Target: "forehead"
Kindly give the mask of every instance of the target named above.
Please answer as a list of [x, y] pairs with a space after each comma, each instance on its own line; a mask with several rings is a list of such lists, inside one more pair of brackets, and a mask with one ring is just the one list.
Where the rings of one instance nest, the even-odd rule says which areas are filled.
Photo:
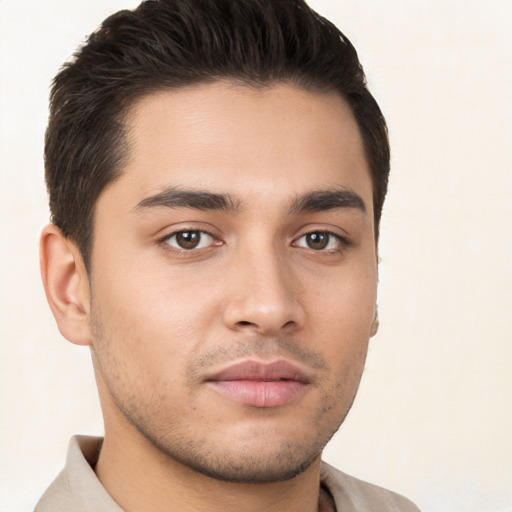
[[371, 185], [370, 174], [357, 124], [348, 105], [338, 93], [313, 93], [294, 86], [284, 84], [261, 88], [255, 88], [224, 82], [202, 85], [151, 94], [138, 101], [129, 112], [126, 121], [129, 156], [120, 178], [114, 185], [123, 187], [133, 206], [146, 196], [168, 186], [207, 189], [249, 199], [264, 195], [302, 194], [312, 189], [323, 189], [340, 186], [353, 189], [366, 196], [367, 206], [371, 208]]

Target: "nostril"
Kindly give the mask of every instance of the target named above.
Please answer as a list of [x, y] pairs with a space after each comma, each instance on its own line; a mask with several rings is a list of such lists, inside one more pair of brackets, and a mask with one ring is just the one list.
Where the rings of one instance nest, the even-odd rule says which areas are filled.
[[237, 323], [241, 326], [249, 326], [254, 324], [248, 321], [240, 321]]

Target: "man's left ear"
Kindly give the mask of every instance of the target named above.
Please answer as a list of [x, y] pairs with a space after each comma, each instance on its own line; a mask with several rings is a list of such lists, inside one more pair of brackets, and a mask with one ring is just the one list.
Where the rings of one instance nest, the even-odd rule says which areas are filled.
[[370, 332], [370, 337], [372, 337], [376, 335], [378, 331], [379, 325], [378, 305], [375, 305], [375, 311], [374, 318], [371, 325]]
[[78, 345], [89, 345], [91, 341], [91, 335], [89, 323], [90, 301], [90, 291], [88, 275], [80, 253], [75, 243], [64, 236], [58, 227], [50, 223], [42, 231], [40, 241], [40, 264], [41, 274], [48, 302], [56, 321], [60, 332], [69, 341]]

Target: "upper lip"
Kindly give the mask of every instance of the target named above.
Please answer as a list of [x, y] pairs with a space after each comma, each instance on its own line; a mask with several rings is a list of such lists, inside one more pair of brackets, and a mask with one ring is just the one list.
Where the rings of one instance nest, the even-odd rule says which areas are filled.
[[304, 371], [303, 371], [295, 365], [283, 359], [269, 362], [265, 362], [254, 360], [247, 360], [230, 364], [216, 373], [210, 376], [207, 380], [212, 381], [230, 381], [237, 380], [268, 381], [291, 380], [306, 383], [310, 380]]

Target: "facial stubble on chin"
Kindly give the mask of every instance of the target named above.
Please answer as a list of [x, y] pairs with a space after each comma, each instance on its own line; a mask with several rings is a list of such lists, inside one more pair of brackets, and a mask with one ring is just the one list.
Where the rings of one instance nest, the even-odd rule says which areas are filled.
[[[366, 354], [365, 347], [360, 353], [357, 366], [348, 365], [335, 382], [329, 383], [327, 377], [314, 383], [321, 393], [315, 414], [309, 414], [309, 423], [303, 434], [297, 436], [295, 431], [272, 445], [265, 453], [261, 448], [262, 440], [266, 446], [267, 425], [264, 418], [255, 429], [252, 441], [235, 447], [229, 440], [221, 447], [208, 435], [216, 427], [207, 423], [200, 414], [196, 416], [194, 425], [190, 425], [190, 429], [177, 428], [171, 418], [164, 419], [162, 413], [169, 405], [164, 395], [157, 400], [149, 389], [145, 389], [146, 397], [128, 391], [124, 381], [127, 376], [123, 371], [122, 364], [111, 351], [111, 337], [105, 330], [99, 315], [92, 312], [94, 344], [92, 350], [94, 359], [113, 402], [129, 424], [145, 439], [170, 459], [208, 477], [223, 481], [237, 483], [267, 483], [291, 479], [305, 470], [320, 456], [324, 447], [341, 425], [350, 409], [356, 394]], [[290, 337], [266, 338], [259, 336], [249, 336], [227, 347], [211, 347], [196, 358], [187, 368], [187, 387], [192, 388], [197, 385], [205, 371], [212, 366], [247, 356], [267, 358], [274, 356], [287, 357], [306, 365], [316, 371], [318, 375], [328, 375], [330, 368], [322, 355], [305, 347]], [[263, 417], [276, 413], [265, 408], [239, 405], [247, 408], [250, 415]], [[190, 435], [191, 430], [203, 423], [202, 435]], [[296, 418], [307, 417], [298, 405]], [[132, 389], [142, 390], [144, 386], [137, 388], [137, 384], [132, 384]], [[105, 373], [108, 364], [110, 372]]]

